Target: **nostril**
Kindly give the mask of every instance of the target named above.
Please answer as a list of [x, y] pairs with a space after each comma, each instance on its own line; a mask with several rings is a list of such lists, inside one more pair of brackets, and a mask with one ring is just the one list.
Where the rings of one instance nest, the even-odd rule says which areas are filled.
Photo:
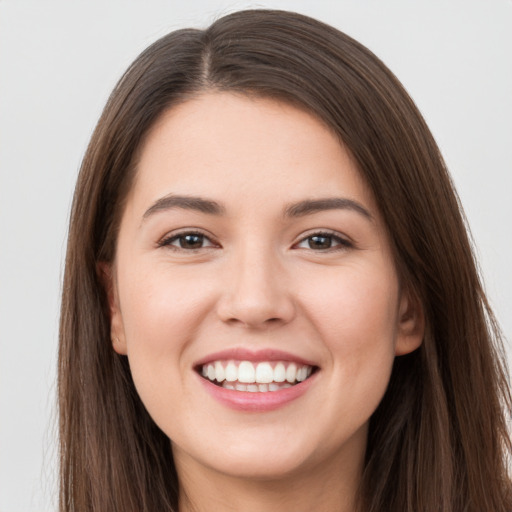
[[264, 281], [269, 281], [268, 277], [253, 275], [247, 277], [245, 274], [234, 283], [226, 288], [219, 299], [216, 308], [219, 318], [226, 323], [233, 325], [242, 325], [247, 327], [256, 328], [275, 326], [290, 322], [294, 317], [296, 312], [293, 297], [283, 284], [270, 284]]
[[233, 316], [229, 318], [222, 320], [228, 324], [234, 325], [238, 325], [253, 329], [259, 329], [272, 326], [276, 326], [282, 323], [285, 323], [285, 319], [278, 317], [263, 318], [265, 316], [259, 316], [247, 314], [242, 314], [238, 316]]

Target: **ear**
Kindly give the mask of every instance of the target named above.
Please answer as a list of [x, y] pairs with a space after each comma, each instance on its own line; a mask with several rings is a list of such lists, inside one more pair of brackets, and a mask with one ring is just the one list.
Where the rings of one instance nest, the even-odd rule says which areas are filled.
[[425, 321], [423, 307], [417, 295], [406, 290], [403, 290], [401, 295], [398, 315], [397, 338], [395, 349], [395, 356], [404, 355], [412, 352], [420, 346], [423, 340], [425, 329]]
[[118, 291], [112, 264], [104, 262], [97, 263], [97, 272], [107, 295], [109, 310], [111, 333], [111, 340], [113, 348], [118, 354], [123, 355], [127, 354], [126, 344], [122, 316], [119, 304]]

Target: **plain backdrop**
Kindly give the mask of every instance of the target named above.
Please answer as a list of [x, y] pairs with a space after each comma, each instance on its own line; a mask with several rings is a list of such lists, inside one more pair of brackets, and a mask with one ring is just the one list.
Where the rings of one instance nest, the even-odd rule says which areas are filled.
[[223, 14], [246, 7], [269, 7], [295, 10], [325, 20], [364, 43], [388, 64], [410, 92], [429, 124], [449, 166], [470, 223], [488, 293], [508, 340], [512, 337], [512, 78], [512, 0], [376, 1], [274, 1], [253, 3], [198, 0], [82, 1], [0, 0], [0, 512], [56, 512], [56, 488], [55, 383], [60, 285], [70, 203], [78, 168], [91, 132], [112, 87], [130, 62], [149, 44], [171, 30], [187, 26], [204, 27]]

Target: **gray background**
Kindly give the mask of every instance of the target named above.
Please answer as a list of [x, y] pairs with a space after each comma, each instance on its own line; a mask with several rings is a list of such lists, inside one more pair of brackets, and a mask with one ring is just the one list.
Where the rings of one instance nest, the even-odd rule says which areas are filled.
[[220, 0], [159, 1], [155, 0], [89, 1], [0, 0], [0, 512], [56, 511], [55, 374], [60, 284], [68, 216], [74, 182], [86, 144], [109, 92], [126, 67], [144, 47], [174, 28], [207, 25], [216, 17], [239, 8], [264, 6], [295, 10], [329, 22], [367, 45], [390, 66], [411, 93], [434, 133], [452, 173], [472, 229], [490, 299], [508, 339], [512, 338], [512, 263], [512, 177], [512, 4], [511, 0], [379, 1], [319, 1], [227, 2]]

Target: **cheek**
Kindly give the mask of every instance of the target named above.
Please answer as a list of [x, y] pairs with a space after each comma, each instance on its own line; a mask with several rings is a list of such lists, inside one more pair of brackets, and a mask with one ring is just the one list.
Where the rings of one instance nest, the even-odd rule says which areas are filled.
[[308, 299], [315, 314], [317, 326], [330, 330], [340, 341], [347, 340], [359, 341], [358, 345], [367, 345], [377, 338], [394, 339], [396, 335], [399, 290], [398, 281], [392, 269], [384, 267], [366, 265], [362, 267], [349, 267], [323, 280], [323, 285], [317, 287], [318, 292], [308, 293]]
[[388, 269], [381, 269], [377, 266], [364, 269], [348, 269], [341, 278], [327, 280], [322, 296], [313, 293], [309, 295], [311, 320], [315, 325], [330, 353], [334, 370], [347, 386], [351, 386], [363, 393], [371, 393], [374, 386], [377, 394], [383, 393], [388, 381], [394, 359], [398, 320], [398, 282], [393, 271]]
[[207, 309], [205, 303], [210, 300], [207, 287], [199, 287], [185, 275], [180, 277], [154, 267], [150, 269], [137, 268], [120, 276], [120, 281], [126, 284], [120, 291], [124, 333], [127, 345], [127, 353], [133, 377], [137, 388], [142, 397], [155, 396], [166, 387], [171, 388], [177, 384], [185, 363], [183, 353], [189, 344], [193, 342], [198, 326]]
[[173, 272], [157, 266], [150, 268], [137, 268], [131, 272], [127, 272], [123, 281], [126, 285], [121, 291], [121, 308], [126, 336], [129, 348], [142, 344], [147, 352], [160, 351], [166, 351], [184, 343], [191, 335], [197, 326], [198, 318], [202, 316], [206, 308], [206, 304], [211, 302], [211, 294], [207, 281], [203, 280], [199, 283], [187, 271]]

